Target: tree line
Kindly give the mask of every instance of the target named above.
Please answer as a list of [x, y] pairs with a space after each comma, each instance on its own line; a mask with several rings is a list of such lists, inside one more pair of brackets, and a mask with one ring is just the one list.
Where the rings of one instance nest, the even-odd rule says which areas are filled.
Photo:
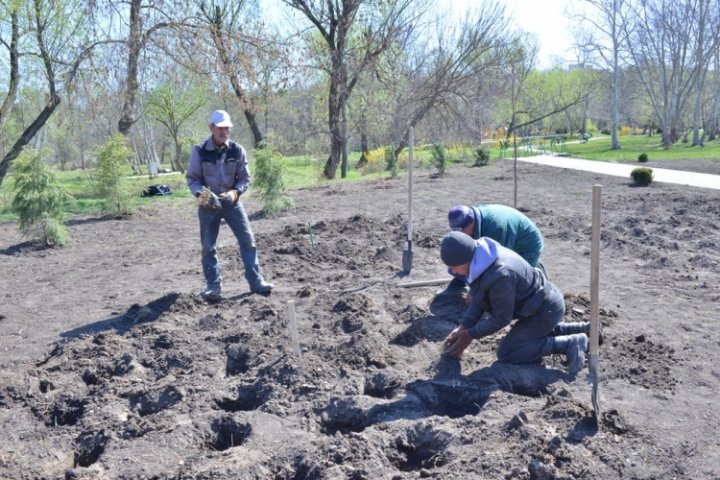
[[231, 112], [236, 125], [234, 136], [254, 150], [270, 143], [282, 153], [323, 158], [323, 177], [334, 178], [347, 173], [349, 149], [365, 152], [382, 145], [393, 145], [397, 155], [405, 148], [407, 131], [413, 127], [420, 142], [477, 144], [491, 138], [510, 138], [513, 134], [584, 133], [594, 129], [613, 135], [613, 148], [621, 148], [618, 133], [621, 127], [657, 134], [667, 148], [691, 132], [693, 146], [717, 137], [720, 119], [720, 0], [584, 0], [583, 13], [576, 15], [575, 69], [565, 65], [542, 71], [535, 68], [537, 48], [531, 36], [519, 29], [499, 2], [482, 1], [462, 15], [439, 11], [433, 0], [273, 0], [224, 0], [5, 0], [0, 7], [0, 184], [20, 152], [27, 147], [50, 147], [59, 168], [84, 168], [95, 156], [95, 150], [116, 132], [125, 136], [136, 166], [168, 160], [174, 170], [183, 171], [189, 146], [205, 136], [208, 112], [220, 107]]

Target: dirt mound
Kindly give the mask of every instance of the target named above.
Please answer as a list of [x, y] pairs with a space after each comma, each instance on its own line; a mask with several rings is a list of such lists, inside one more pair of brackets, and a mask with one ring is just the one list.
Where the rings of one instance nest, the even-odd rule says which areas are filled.
[[[228, 232], [221, 234], [220, 255], [226, 288], [223, 300], [209, 304], [193, 292], [202, 285], [196, 224], [192, 210], [159, 210], [138, 218], [77, 222], [70, 226], [76, 246], [47, 250], [3, 244], [8, 266], [0, 321], [2, 352], [0, 476], [8, 478], [383, 479], [439, 478], [512, 479], [713, 478], [718, 475], [713, 437], [718, 414], [712, 406], [718, 384], [718, 370], [704, 362], [718, 348], [711, 320], [718, 311], [720, 209], [713, 195], [674, 188], [629, 189], [623, 182], [607, 186], [603, 216], [600, 319], [603, 333], [600, 362], [602, 408], [598, 424], [594, 420], [586, 369], [573, 378], [559, 356], [547, 357], [541, 365], [513, 366], [497, 363], [494, 352], [503, 332], [474, 342], [460, 361], [442, 356], [442, 340], [455, 327], [464, 308], [461, 298], [434, 297], [449, 278], [437, 255], [448, 206], [467, 200], [453, 192], [481, 188], [485, 200], [503, 202], [511, 179], [501, 170], [470, 169], [441, 178], [419, 175], [413, 273], [408, 279], [401, 271], [401, 252], [407, 248], [405, 217], [396, 212], [404, 186], [391, 180], [341, 189], [321, 188], [295, 191], [297, 210], [253, 224], [265, 275], [278, 286], [271, 296], [250, 295], [244, 282], [236, 244]], [[537, 197], [526, 210], [547, 237], [543, 261], [552, 280], [565, 293], [566, 321], [589, 321], [589, 206], [576, 200], [596, 180], [571, 172], [522, 166], [523, 177]], [[296, 308], [301, 356], [292, 353], [289, 302]], [[435, 284], [406, 288], [405, 281], [439, 279]], [[165, 288], [148, 288], [161, 281]]]

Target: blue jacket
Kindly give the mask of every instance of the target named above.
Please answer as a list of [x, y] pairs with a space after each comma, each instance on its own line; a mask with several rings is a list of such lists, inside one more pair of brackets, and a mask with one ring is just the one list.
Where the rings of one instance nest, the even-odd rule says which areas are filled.
[[482, 237], [488, 237], [494, 239], [503, 246], [516, 252], [532, 266], [537, 266], [544, 247], [542, 235], [534, 223], [526, 216], [514, 208], [502, 205], [479, 205], [472, 208], [475, 215], [475, 227], [472, 237], [477, 240]]

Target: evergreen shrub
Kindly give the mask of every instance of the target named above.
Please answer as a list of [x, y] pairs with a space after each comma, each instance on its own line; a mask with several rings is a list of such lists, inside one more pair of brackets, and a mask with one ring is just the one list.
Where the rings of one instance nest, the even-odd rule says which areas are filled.
[[635, 184], [642, 186], [646, 186], [653, 182], [653, 171], [651, 168], [643, 167], [639, 167], [632, 170], [631, 176]]

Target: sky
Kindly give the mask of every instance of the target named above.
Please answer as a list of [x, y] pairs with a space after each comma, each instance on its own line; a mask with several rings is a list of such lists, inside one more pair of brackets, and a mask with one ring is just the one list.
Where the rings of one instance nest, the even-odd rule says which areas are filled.
[[[504, 0], [506, 7], [506, 12], [515, 20], [518, 27], [527, 32], [534, 34], [538, 41], [539, 47], [537, 67], [541, 69], [549, 69], [558, 63], [562, 66], [577, 62], [571, 46], [574, 41], [572, 30], [572, 20], [565, 14], [566, 10], [573, 8], [577, 9], [582, 4], [582, 0]], [[448, 10], [461, 16], [470, 8], [476, 7], [483, 1], [494, 1], [492, 0], [436, 0], [440, 11]], [[268, 13], [272, 13], [280, 0], [259, 0], [262, 7], [270, 7]]]
[[[578, 62], [571, 47], [574, 41], [572, 30], [573, 22], [564, 11], [581, 6], [581, 0], [505, 0], [506, 13], [513, 18], [519, 28], [536, 36], [539, 46], [537, 68], [546, 69], [553, 67], [557, 62], [561, 65]], [[438, 0], [442, 2], [446, 2], [454, 12], [460, 13], [481, 3], [480, 0]]]
[[519, 27], [536, 35], [539, 43], [538, 67], [542, 69], [551, 68], [559, 59], [561, 64], [577, 62], [571, 46], [574, 42], [574, 37], [572, 31], [572, 20], [566, 15], [565, 10], [572, 8], [571, 3], [577, 4], [578, 0], [506, 0], [506, 9], [517, 22]]

